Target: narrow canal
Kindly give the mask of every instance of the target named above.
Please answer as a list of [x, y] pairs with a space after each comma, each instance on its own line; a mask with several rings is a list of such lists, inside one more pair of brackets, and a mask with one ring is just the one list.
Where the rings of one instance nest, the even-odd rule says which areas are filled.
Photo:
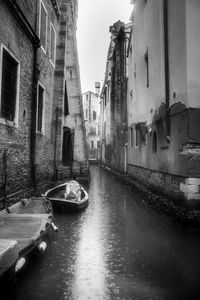
[[200, 245], [199, 232], [185, 232], [143, 203], [142, 198], [138, 193], [134, 193], [104, 170], [94, 166], [91, 170], [91, 182], [89, 190], [89, 205], [83, 212], [70, 214], [55, 214], [56, 224], [59, 228], [59, 232], [50, 238], [47, 250], [42, 256], [30, 261], [27, 268], [21, 275], [17, 283], [17, 300], [84, 300], [88, 299], [95, 300], [126, 300], [155, 299], [167, 300], [200, 299]]

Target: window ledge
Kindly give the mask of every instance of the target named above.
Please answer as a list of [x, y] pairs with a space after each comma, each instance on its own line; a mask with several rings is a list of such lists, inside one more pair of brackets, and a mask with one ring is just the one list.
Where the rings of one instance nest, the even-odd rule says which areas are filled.
[[37, 136], [43, 137], [45, 135], [44, 132], [40, 132], [38, 131], [36, 132]]
[[18, 124], [15, 122], [5, 119], [0, 117], [0, 124], [2, 124], [6, 126], [10, 127], [14, 129], [18, 127]]

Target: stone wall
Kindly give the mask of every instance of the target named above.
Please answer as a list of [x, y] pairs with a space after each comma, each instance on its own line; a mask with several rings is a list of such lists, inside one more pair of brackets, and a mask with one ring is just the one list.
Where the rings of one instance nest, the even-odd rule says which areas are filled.
[[200, 191], [200, 179], [198, 178], [179, 176], [172, 174], [160, 172], [152, 170], [129, 164], [127, 169], [127, 173], [144, 186], [150, 190], [159, 194], [163, 195], [173, 201], [179, 205], [183, 204], [188, 205], [192, 207], [199, 207]]

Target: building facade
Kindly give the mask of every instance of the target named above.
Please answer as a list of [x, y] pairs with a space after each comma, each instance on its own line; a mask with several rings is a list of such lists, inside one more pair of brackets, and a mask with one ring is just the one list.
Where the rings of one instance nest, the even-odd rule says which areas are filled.
[[129, 45], [129, 75], [127, 96], [129, 137], [128, 142], [128, 161], [127, 172], [148, 186], [180, 201], [184, 200], [189, 204], [199, 203], [200, 198], [199, 188], [200, 184], [200, 125], [199, 121], [200, 113], [200, 65], [199, 52], [200, 40], [197, 33], [199, 27], [200, 3], [196, 0], [170, 0], [156, 1], [135, 0], [132, 18], [133, 28]]
[[55, 74], [54, 105], [54, 118], [52, 132], [53, 140], [55, 141], [54, 150], [54, 174], [56, 178], [62, 179], [67, 176], [76, 177], [88, 177], [88, 172], [87, 149], [84, 122], [81, 87], [80, 82], [80, 76], [78, 59], [76, 35], [77, 16], [78, 6], [78, 1], [71, 1], [59, 0], [61, 15], [57, 43], [57, 53]]
[[100, 84], [96, 82], [96, 92], [94, 93], [90, 91], [83, 93], [82, 98], [83, 96], [83, 103], [84, 117], [86, 132], [86, 136], [88, 148], [89, 158], [90, 161], [99, 161], [100, 159], [100, 95], [99, 97]]
[[[51, 180], [55, 175], [55, 168], [57, 171], [57, 162], [54, 158], [57, 154], [58, 142], [55, 138], [55, 124], [62, 112], [57, 102], [59, 99], [56, 94], [58, 87], [57, 75], [60, 51], [71, 52], [71, 56], [67, 62], [78, 69], [78, 61], [76, 43], [73, 49], [61, 49], [60, 41], [64, 39], [72, 40], [71, 36], [62, 36], [63, 17], [64, 11], [61, 1], [51, 0], [43, 0], [27, 1], [23, 0], [13, 1], [0, 0], [0, 57], [1, 61], [0, 68], [0, 199], [16, 198], [18, 194], [34, 189], [44, 181]], [[82, 126], [81, 97], [79, 72], [77, 70], [76, 79], [78, 88], [69, 87], [70, 97], [73, 92], [76, 94], [74, 99], [78, 99], [74, 114], [77, 114], [77, 122], [75, 126], [79, 136], [80, 146], [76, 152], [84, 153], [84, 130]], [[70, 8], [67, 12], [69, 21], [73, 14], [73, 38], [75, 33], [77, 10], [77, 1], [62, 1], [67, 3]], [[67, 75], [63, 77], [64, 84], [60, 87], [64, 108], [65, 90], [62, 86], [68, 86], [64, 79], [71, 76]], [[82, 161], [87, 165], [84, 154], [73, 156], [74, 161]], [[63, 140], [63, 125], [57, 133], [57, 139]], [[81, 122], [81, 130], [77, 129]], [[60, 162], [63, 157], [59, 156]]]
[[127, 120], [127, 103], [126, 99], [127, 83], [127, 51], [128, 41], [127, 37], [130, 33], [131, 28], [131, 24], [124, 24], [122, 21], [118, 21], [110, 27], [111, 36], [111, 40], [108, 52], [107, 59], [105, 78], [101, 93], [101, 159], [102, 163], [118, 170], [126, 170], [127, 162], [127, 145], [128, 141]]

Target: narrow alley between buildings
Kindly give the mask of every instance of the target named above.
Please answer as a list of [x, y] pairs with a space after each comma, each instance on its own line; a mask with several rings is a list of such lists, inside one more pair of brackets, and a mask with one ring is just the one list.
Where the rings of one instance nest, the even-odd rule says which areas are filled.
[[88, 299], [97, 300], [160, 299], [164, 300], [199, 299], [200, 291], [199, 283], [200, 263], [199, 255], [200, 251], [199, 233], [184, 231], [171, 222], [165, 217], [160, 215], [145, 204], [141, 195], [129, 189], [106, 171], [96, 166], [91, 166], [91, 183], [89, 189], [89, 206], [80, 213], [67, 214], [61, 213], [55, 213], [55, 222], [60, 231], [54, 236], [50, 237], [49, 244], [45, 255], [36, 258], [29, 262], [26, 269], [21, 273], [17, 283], [17, 300], [27, 299], [32, 300], [57, 300], [84, 300]]

